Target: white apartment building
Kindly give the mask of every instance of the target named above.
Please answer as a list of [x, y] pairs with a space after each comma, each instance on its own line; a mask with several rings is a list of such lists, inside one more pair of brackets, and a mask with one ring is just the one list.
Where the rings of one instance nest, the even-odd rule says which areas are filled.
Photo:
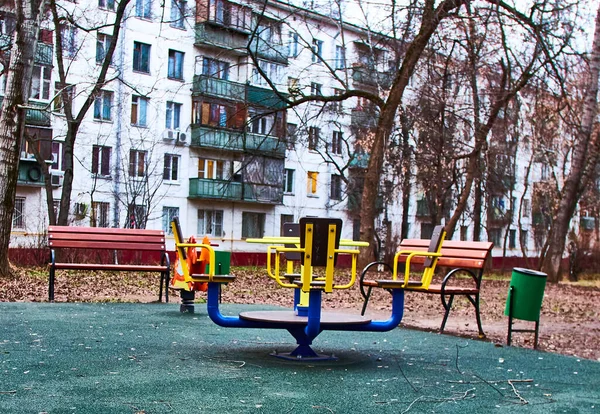
[[[134, 0], [128, 7], [108, 76], [111, 80], [99, 94], [81, 126], [75, 146], [71, 221], [74, 226], [133, 227], [161, 228], [170, 233], [169, 220], [178, 215], [185, 235], [207, 235], [225, 251], [263, 252], [263, 246], [245, 243], [245, 238], [279, 234], [283, 224], [307, 215], [337, 217], [344, 219], [343, 238], [353, 238], [359, 226], [356, 196], [367, 155], [361, 143], [375, 123], [371, 106], [359, 97], [332, 103], [306, 103], [286, 110], [282, 98], [343, 93], [343, 85], [384, 92], [389, 85], [390, 54], [379, 36], [352, 25], [342, 25], [330, 16], [278, 2], [203, 0], [197, 2]], [[111, 40], [112, 27], [101, 25], [114, 19], [114, 0], [80, 0], [61, 4], [81, 26], [101, 28], [87, 32], [69, 24], [62, 28], [65, 62], [69, 71], [68, 84], [76, 111], [86, 98]], [[66, 128], [60, 100], [55, 98], [60, 88], [52, 28], [48, 21], [38, 46], [30, 104], [41, 109], [28, 111], [29, 134], [44, 138], [40, 148], [51, 164], [54, 200], [61, 198], [63, 145]], [[13, 232], [13, 247], [32, 245], [48, 225], [45, 190], [39, 167], [25, 143], [22, 149]], [[429, 223], [416, 185], [410, 207], [410, 237], [426, 236]], [[508, 231], [509, 255], [520, 256], [516, 222], [503, 222], [482, 237], [498, 237]], [[10, 44], [11, 11], [3, 11], [0, 46]], [[399, 230], [401, 201], [390, 204], [387, 217]], [[514, 203], [503, 194], [493, 206], [503, 213]], [[454, 238], [469, 238], [470, 219], [465, 219]], [[514, 199], [523, 191], [522, 169], [517, 167]], [[530, 236], [525, 243], [533, 253], [535, 244]], [[532, 220], [523, 220], [522, 225], [529, 229]], [[259, 72], [267, 73], [270, 83]]]

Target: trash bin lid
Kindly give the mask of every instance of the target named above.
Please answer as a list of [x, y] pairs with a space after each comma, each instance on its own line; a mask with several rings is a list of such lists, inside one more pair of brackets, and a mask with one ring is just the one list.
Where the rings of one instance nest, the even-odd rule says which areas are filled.
[[532, 276], [545, 277], [547, 277], [547, 274], [542, 272], [530, 269], [522, 268], [513, 268], [513, 271], [525, 274]]

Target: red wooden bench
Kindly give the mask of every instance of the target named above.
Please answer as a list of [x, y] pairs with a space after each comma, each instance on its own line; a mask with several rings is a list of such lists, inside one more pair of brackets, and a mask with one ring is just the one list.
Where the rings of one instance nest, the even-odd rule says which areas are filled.
[[[49, 277], [49, 300], [54, 301], [55, 270], [60, 269], [91, 271], [95, 270], [114, 271], [159, 272], [161, 276], [159, 292], [159, 301], [162, 300], [163, 285], [166, 299], [168, 303], [168, 287], [170, 274], [170, 260], [166, 250], [165, 235], [164, 231], [160, 230], [105, 228], [66, 226], [49, 226], [48, 231], [48, 244], [50, 248]], [[119, 253], [127, 253], [132, 256], [137, 252], [141, 252], [142, 260], [145, 252], [156, 252], [155, 256], [160, 256], [160, 264], [157, 259], [154, 263], [137, 264], [122, 258], [123, 263], [119, 263]], [[74, 259], [57, 262], [57, 255], [63, 254], [58, 258], [63, 260], [68, 256], [74, 256], [80, 251], [82, 259]]]
[[[444, 267], [449, 270], [440, 283], [432, 283], [425, 289], [410, 284], [403, 288], [406, 291], [419, 292], [429, 294], [436, 294], [441, 296], [441, 301], [445, 311], [440, 330], [443, 332], [455, 296], [465, 296], [475, 308], [477, 323], [480, 336], [485, 336], [482, 328], [480, 312], [480, 292], [482, 279], [486, 263], [491, 258], [492, 242], [444, 241], [441, 250], [441, 256], [437, 261], [437, 267]], [[386, 289], [403, 287], [405, 280], [377, 279], [369, 278], [370, 274], [383, 268], [386, 274], [392, 272], [393, 265], [383, 262], [372, 262], [365, 267], [361, 273], [360, 284], [361, 293], [365, 299], [362, 312], [365, 313], [372, 290], [375, 287]], [[412, 250], [427, 251], [431, 240], [417, 239], [406, 239], [401, 242], [399, 250]], [[469, 286], [457, 286], [455, 278], [461, 274], [465, 274], [472, 279]], [[425, 263], [426, 257], [413, 257], [410, 263], [419, 264]], [[407, 256], [400, 256], [398, 262], [403, 264]]]

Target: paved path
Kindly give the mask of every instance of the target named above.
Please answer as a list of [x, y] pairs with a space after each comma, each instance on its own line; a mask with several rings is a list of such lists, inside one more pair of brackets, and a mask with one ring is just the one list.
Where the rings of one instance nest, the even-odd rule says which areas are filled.
[[[208, 319], [202, 305], [197, 305], [196, 315], [180, 314], [178, 304], [138, 304], [0, 303], [0, 413], [149, 413], [419, 413], [423, 412], [498, 413], [600, 413], [600, 363], [520, 348], [499, 347], [489, 343], [400, 328], [387, 333], [324, 332], [317, 338], [314, 349], [339, 356], [339, 361], [309, 364], [283, 361], [268, 355], [272, 350], [288, 351], [294, 348], [293, 338], [285, 330], [266, 330], [219, 328]], [[223, 305], [225, 315], [262, 308], [257, 306]]]

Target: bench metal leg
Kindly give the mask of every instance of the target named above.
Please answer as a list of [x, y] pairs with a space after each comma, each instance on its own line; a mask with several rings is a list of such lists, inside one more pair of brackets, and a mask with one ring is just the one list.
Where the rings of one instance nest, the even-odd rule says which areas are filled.
[[444, 309], [445, 307], [445, 312], [441, 326], [440, 331], [442, 333], [443, 333], [449, 314], [454, 299], [454, 295], [450, 295], [450, 299], [446, 302], [444, 297], [442, 294], [442, 302]]
[[55, 270], [52, 266], [50, 269], [49, 276], [49, 290], [48, 288], [49, 296], [49, 301], [52, 302], [54, 301], [54, 292], [55, 274]]
[[366, 294], [363, 306], [361, 312], [361, 316], [364, 316], [370, 297], [372, 289], [372, 286], [369, 286]]

